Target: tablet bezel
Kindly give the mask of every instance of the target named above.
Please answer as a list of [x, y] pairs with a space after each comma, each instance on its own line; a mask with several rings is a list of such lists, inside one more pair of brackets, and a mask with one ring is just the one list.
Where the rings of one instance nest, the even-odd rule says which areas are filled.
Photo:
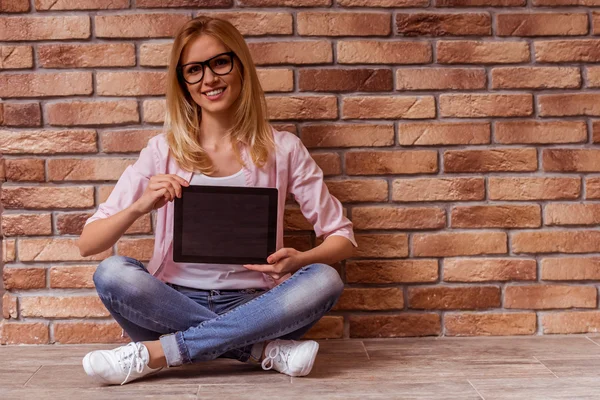
[[[276, 251], [277, 219], [278, 209], [278, 188], [250, 187], [212, 186], [195, 185], [182, 188], [182, 198], [174, 198], [174, 205], [173, 246], [173, 262], [225, 264], [267, 264], [266, 258]], [[241, 257], [190, 256], [182, 254], [182, 247], [183, 211], [182, 202], [186, 193], [213, 193], [239, 196], [250, 195], [261, 195], [268, 196], [269, 201], [268, 222], [267, 256], [265, 258]]]

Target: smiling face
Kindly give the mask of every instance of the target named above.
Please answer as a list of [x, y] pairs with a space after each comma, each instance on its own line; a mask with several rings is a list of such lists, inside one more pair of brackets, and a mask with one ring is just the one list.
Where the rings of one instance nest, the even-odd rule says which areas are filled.
[[[232, 114], [234, 110], [232, 106], [238, 98], [241, 92], [242, 84], [240, 65], [236, 57], [233, 57], [234, 63], [233, 68], [230, 73], [223, 75], [216, 75], [208, 66], [204, 66], [204, 74], [202, 80], [196, 83], [192, 84], [185, 82], [187, 89], [195, 103], [201, 107], [203, 113], [212, 114]], [[180, 60], [180, 65], [196, 62], [203, 62], [223, 53], [227, 53], [230, 51], [220, 40], [208, 35], [202, 35], [193, 40], [183, 49]], [[219, 58], [210, 64], [219, 73], [218, 66], [225, 62]], [[195, 72], [202, 66], [198, 65], [194, 71]]]

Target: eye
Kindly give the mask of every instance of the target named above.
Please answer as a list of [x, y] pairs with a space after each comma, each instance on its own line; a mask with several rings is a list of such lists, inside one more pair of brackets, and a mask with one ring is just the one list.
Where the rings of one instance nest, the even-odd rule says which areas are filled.
[[220, 58], [215, 61], [215, 63], [218, 67], [219, 66], [227, 65], [229, 62], [229, 60], [225, 58]]

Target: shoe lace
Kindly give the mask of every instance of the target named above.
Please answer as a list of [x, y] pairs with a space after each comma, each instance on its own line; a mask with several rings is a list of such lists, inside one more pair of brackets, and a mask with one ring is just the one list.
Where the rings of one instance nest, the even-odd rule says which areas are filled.
[[124, 368], [128, 368], [128, 372], [126, 378], [121, 384], [122, 385], [126, 383], [131, 375], [134, 369], [139, 373], [143, 372], [144, 367], [145, 363], [142, 357], [142, 351], [143, 347], [142, 343], [138, 342], [131, 342], [126, 345], [121, 347], [117, 349], [116, 354], [117, 359], [120, 365]]
[[279, 365], [283, 364], [287, 365], [288, 360], [292, 349], [292, 346], [288, 344], [278, 344], [271, 347], [268, 353], [264, 359], [261, 364], [264, 370], [269, 370], [275, 366], [275, 363]]

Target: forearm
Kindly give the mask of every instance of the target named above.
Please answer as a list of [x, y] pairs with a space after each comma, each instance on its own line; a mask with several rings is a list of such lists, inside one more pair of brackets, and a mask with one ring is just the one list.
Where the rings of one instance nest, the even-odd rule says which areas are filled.
[[328, 265], [332, 265], [340, 261], [351, 257], [353, 252], [353, 244], [345, 237], [337, 235], [333, 235], [328, 237], [318, 246], [308, 251], [301, 253], [301, 258], [303, 266], [304, 266], [316, 263], [323, 263]]
[[99, 253], [109, 248], [116, 243], [125, 232], [137, 219], [143, 215], [132, 206], [109, 217], [94, 221], [85, 226], [78, 240], [77, 244], [80, 250], [81, 256], [87, 256]]

